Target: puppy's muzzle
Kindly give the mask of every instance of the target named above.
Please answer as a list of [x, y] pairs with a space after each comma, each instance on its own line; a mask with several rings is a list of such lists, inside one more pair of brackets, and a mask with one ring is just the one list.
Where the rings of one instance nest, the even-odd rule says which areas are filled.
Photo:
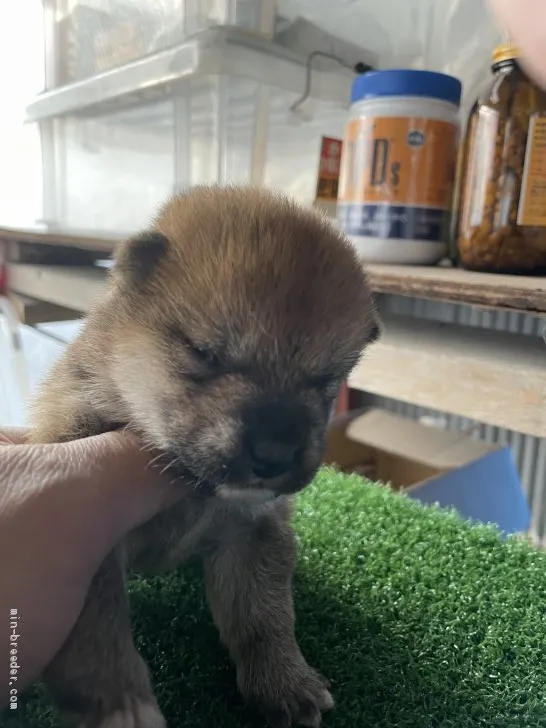
[[255, 476], [263, 480], [269, 480], [283, 475], [291, 470], [296, 460], [299, 449], [298, 444], [265, 439], [258, 437], [250, 439], [249, 448], [249, 452], [252, 471]]
[[304, 407], [293, 401], [293, 397], [286, 396], [267, 400], [256, 403], [245, 411], [243, 418], [245, 433], [243, 440], [244, 456], [247, 460], [249, 469], [254, 477], [264, 481], [268, 481], [285, 475], [297, 468], [303, 456], [309, 435], [309, 414]]

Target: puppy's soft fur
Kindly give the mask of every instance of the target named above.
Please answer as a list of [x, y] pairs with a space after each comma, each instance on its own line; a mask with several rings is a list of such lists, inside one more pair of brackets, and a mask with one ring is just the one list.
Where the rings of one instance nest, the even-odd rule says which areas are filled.
[[90, 315], [84, 329], [54, 369], [39, 396], [34, 419], [34, 439], [40, 443], [69, 440], [127, 425], [138, 431], [145, 442], [164, 450], [174, 476], [192, 484], [191, 495], [134, 533], [105, 561], [94, 580], [83, 612], [67, 642], [44, 676], [67, 724], [79, 728], [163, 728], [165, 723], [153, 694], [147, 668], [133, 645], [123, 580], [127, 558], [135, 568], [169, 567], [197, 554], [204, 562], [209, 603], [219, 632], [236, 665], [238, 685], [246, 698], [257, 703], [273, 726], [320, 726], [321, 712], [334, 704], [324, 679], [306, 663], [295, 640], [291, 582], [294, 555], [289, 496], [309, 483], [321, 461], [329, 412], [340, 384], [379, 331], [365, 275], [348, 242], [326, 220], [278, 195], [249, 188], [198, 188], [170, 200], [149, 228], [121, 245], [107, 294]]

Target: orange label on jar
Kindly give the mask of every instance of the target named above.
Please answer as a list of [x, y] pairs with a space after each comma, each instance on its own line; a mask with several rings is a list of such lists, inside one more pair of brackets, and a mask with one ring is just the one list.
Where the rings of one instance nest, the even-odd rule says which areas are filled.
[[453, 123], [425, 118], [380, 117], [351, 120], [348, 125], [343, 150], [338, 205], [340, 223], [349, 234], [373, 237], [436, 240], [444, 240], [451, 212], [457, 154], [458, 128]]
[[530, 121], [529, 126], [522, 181], [521, 193], [518, 210], [517, 224], [523, 226], [546, 226], [546, 117], [533, 117]]
[[385, 118], [369, 118], [352, 120], [348, 125], [343, 156], [343, 181], [340, 192], [340, 199], [344, 202], [367, 201], [380, 202], [393, 202], [450, 209], [456, 163], [457, 139], [457, 128], [453, 123], [422, 118], [389, 117]]

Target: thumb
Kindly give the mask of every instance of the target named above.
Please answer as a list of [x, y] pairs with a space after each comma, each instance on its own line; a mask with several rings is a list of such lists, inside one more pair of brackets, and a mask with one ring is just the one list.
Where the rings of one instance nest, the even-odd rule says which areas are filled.
[[112, 545], [118, 542], [125, 534], [150, 519], [182, 498], [190, 491], [191, 484], [178, 481], [174, 484], [165, 473], [166, 458], [161, 453], [146, 451], [136, 436], [124, 429], [61, 444], [62, 454], [73, 479], [89, 486], [100, 501], [106, 524], [109, 528]]

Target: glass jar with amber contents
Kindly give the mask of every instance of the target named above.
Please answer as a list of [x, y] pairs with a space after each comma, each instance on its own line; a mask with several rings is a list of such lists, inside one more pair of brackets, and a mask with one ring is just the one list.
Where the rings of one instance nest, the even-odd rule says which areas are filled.
[[468, 269], [511, 274], [546, 273], [546, 95], [526, 75], [518, 63], [518, 49], [508, 43], [497, 48], [493, 55], [493, 78], [488, 90], [475, 104], [470, 115], [464, 145], [458, 227], [458, 251], [461, 264]]

